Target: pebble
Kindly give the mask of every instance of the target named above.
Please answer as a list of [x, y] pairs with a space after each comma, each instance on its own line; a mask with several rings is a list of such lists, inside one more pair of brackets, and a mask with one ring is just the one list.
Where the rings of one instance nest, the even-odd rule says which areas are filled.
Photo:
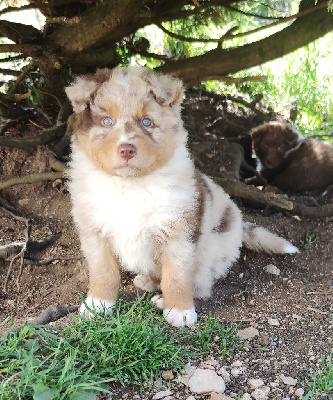
[[252, 339], [257, 336], [259, 336], [259, 332], [256, 328], [252, 327], [249, 327], [238, 331], [237, 334], [237, 336], [241, 339]]
[[304, 389], [300, 388], [296, 390], [294, 394], [295, 396], [301, 399], [302, 399], [302, 398], [304, 395]]
[[268, 265], [263, 268], [265, 272], [275, 275], [279, 276], [280, 274], [280, 269], [275, 266], [276, 265], [270, 264]]
[[159, 400], [164, 398], [168, 396], [170, 396], [174, 393], [169, 390], [165, 390], [167, 391], [161, 391], [157, 393], [153, 396], [152, 400]]
[[245, 372], [246, 368], [245, 367], [241, 367], [239, 368], [232, 368], [231, 373], [232, 376], [236, 378], [237, 377]]
[[227, 371], [225, 367], [221, 367], [218, 371], [218, 374], [221, 375], [225, 383], [229, 383], [231, 379], [230, 377], [230, 373]]
[[241, 400], [251, 400], [251, 395], [248, 393], [246, 393], [242, 395]]
[[170, 370], [166, 370], [162, 371], [162, 378], [165, 380], [169, 381], [173, 379], [174, 379], [174, 375], [172, 371]]
[[212, 393], [210, 399], [211, 400], [235, 400], [230, 397], [223, 394], [216, 393]]
[[262, 346], [268, 346], [270, 342], [270, 340], [268, 336], [264, 334], [260, 334], [257, 340], [258, 344]]
[[253, 398], [256, 400], [263, 400], [267, 399], [268, 393], [270, 392], [270, 388], [266, 386], [263, 387], [259, 388], [258, 388], [253, 392], [251, 394], [252, 398]]
[[208, 369], [200, 369], [198, 368], [190, 378], [189, 381], [189, 388], [193, 393], [202, 394], [208, 394], [214, 392], [219, 393], [223, 393], [225, 390], [225, 383], [222, 377], [218, 376], [215, 371]]
[[271, 326], [280, 326], [280, 321], [279, 323], [278, 319], [270, 318], [268, 318], [268, 324]]
[[187, 396], [186, 400], [196, 400], [194, 396], [192, 395], [188, 397]]
[[294, 386], [297, 384], [297, 379], [295, 379], [291, 377], [286, 376], [282, 374], [281, 375], [281, 379], [282, 381], [285, 385]]
[[264, 386], [264, 381], [261, 379], [248, 379], [247, 383], [251, 389], [256, 389], [261, 387]]

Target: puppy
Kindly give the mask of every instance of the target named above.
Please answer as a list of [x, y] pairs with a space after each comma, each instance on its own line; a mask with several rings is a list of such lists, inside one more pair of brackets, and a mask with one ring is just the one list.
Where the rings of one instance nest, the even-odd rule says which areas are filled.
[[324, 189], [333, 184], [333, 145], [328, 142], [319, 141], [312, 139], [305, 139], [294, 129], [289, 124], [278, 122], [268, 122], [252, 130], [251, 133], [255, 152], [259, 159], [262, 165], [261, 173], [268, 183], [286, 192], [296, 192], [312, 191]]
[[194, 303], [194, 297], [209, 298], [214, 280], [224, 275], [233, 262], [237, 259], [242, 241], [248, 248], [276, 253], [295, 253], [298, 249], [285, 240], [262, 228], [247, 224], [243, 224], [240, 211], [223, 190], [195, 168], [186, 146], [187, 134], [183, 127], [180, 105], [183, 97], [183, 87], [180, 80], [138, 67], [99, 70], [96, 74], [79, 77], [66, 91], [77, 116], [72, 143], [72, 158], [69, 175], [74, 217], [79, 233], [83, 251], [88, 264], [90, 279], [88, 296], [80, 309], [82, 316], [91, 317], [90, 309], [94, 307], [98, 312], [111, 312], [116, 301], [120, 282], [120, 267], [136, 274], [134, 282], [137, 287], [147, 291], [161, 290], [162, 294], [153, 297], [156, 306], [162, 309], [166, 320], [174, 326], [193, 325], [197, 319]]

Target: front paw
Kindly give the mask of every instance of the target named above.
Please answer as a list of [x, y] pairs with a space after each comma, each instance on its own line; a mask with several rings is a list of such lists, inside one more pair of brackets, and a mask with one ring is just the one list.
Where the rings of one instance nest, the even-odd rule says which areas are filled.
[[163, 314], [167, 322], [176, 327], [189, 326], [190, 326], [194, 325], [197, 321], [197, 314], [194, 307], [193, 308], [186, 310], [179, 310], [175, 308], [171, 309], [165, 309], [163, 310]]
[[88, 296], [85, 301], [85, 302], [81, 304], [79, 311], [79, 314], [83, 317], [87, 319], [91, 319], [95, 317], [96, 313], [98, 314], [102, 314], [111, 315], [115, 304], [115, 302], [105, 301], [107, 300], [102, 300]]

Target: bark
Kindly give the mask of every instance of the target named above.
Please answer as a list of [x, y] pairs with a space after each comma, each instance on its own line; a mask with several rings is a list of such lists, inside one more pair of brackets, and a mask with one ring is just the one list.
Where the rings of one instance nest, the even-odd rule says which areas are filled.
[[[146, 0], [118, 0], [116, 1], [106, 1], [98, 3], [95, 7], [90, 7], [82, 16], [79, 23], [70, 26], [64, 25], [57, 29], [51, 37], [51, 40], [62, 49], [62, 53], [68, 55], [68, 54], [75, 55], [85, 50], [97, 45], [108, 35], [116, 31], [121, 32], [121, 28], [129, 23], [130, 21], [148, 1]], [[122, 38], [124, 34], [120, 33], [118, 40]]]

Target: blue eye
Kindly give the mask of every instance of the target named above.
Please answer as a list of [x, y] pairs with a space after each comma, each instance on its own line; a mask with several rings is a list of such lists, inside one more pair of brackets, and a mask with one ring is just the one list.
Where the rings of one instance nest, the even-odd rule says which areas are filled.
[[144, 127], [150, 127], [152, 125], [152, 121], [148, 118], [143, 118], [141, 122]]
[[111, 117], [107, 117], [102, 120], [102, 124], [105, 126], [109, 126], [113, 125], [113, 119]]

